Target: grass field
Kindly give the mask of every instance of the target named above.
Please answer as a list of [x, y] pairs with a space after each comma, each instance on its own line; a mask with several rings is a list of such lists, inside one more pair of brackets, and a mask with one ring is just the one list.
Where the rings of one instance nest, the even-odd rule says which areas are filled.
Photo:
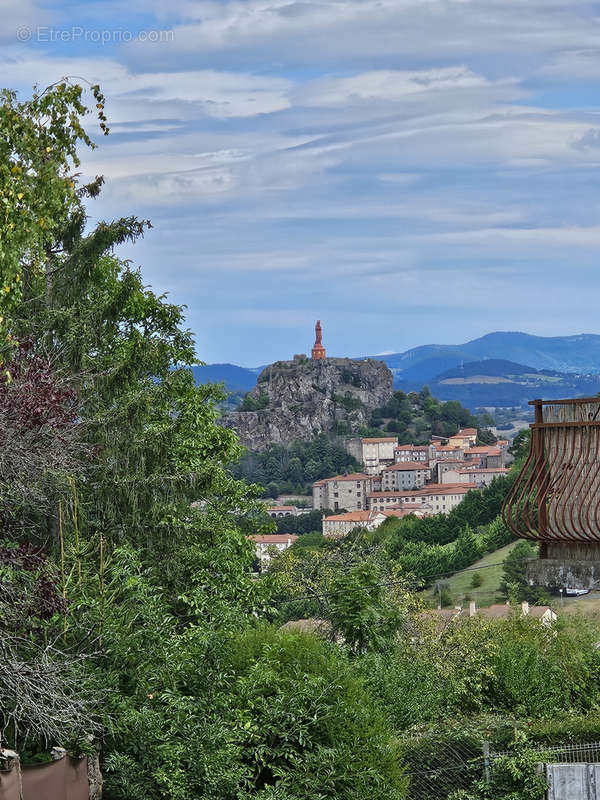
[[[469, 569], [457, 573], [447, 580], [449, 590], [455, 605], [464, 605], [466, 595], [476, 602], [478, 606], [485, 607], [498, 601], [498, 595], [502, 574], [502, 562], [517, 543], [513, 542], [503, 548], [488, 554], [474, 564]], [[472, 587], [473, 574], [477, 572], [481, 576], [482, 584], [476, 588]]]

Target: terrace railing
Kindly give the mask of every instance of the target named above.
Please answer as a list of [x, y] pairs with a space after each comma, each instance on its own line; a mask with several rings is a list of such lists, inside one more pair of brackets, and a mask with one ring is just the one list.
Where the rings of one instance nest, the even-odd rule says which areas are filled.
[[546, 401], [536, 400], [531, 402], [535, 409], [535, 421], [531, 426], [531, 442], [529, 455], [504, 504], [502, 513], [505, 523], [518, 537], [537, 540], [543, 543], [558, 542], [585, 543], [600, 542], [600, 397]]

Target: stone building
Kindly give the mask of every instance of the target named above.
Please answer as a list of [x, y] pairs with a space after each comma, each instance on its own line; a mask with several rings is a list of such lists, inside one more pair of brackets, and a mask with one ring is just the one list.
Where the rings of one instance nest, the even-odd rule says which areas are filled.
[[474, 428], [466, 428], [460, 430], [454, 435], [448, 438], [448, 445], [455, 447], [468, 448], [476, 445], [477, 435], [477, 430]]
[[375, 438], [361, 438], [362, 460], [363, 468], [367, 474], [372, 475], [378, 474], [386, 467], [395, 463], [395, 456], [394, 451], [398, 444], [398, 437], [377, 437]]
[[313, 485], [313, 509], [330, 509], [335, 511], [343, 509], [347, 511], [359, 511], [367, 508], [366, 500], [367, 494], [373, 489], [373, 482], [372, 477], [363, 473], [355, 473], [346, 475], [340, 475], [316, 481]]
[[442, 474], [441, 483], [445, 484], [466, 483], [475, 483], [480, 486], [489, 486], [495, 478], [508, 474], [509, 469], [500, 467], [461, 467], [463, 468], [447, 471]]
[[295, 506], [286, 506], [282, 505], [280, 506], [272, 506], [267, 508], [267, 514], [273, 518], [278, 518], [290, 516], [298, 516], [300, 510]]
[[462, 502], [466, 493], [471, 490], [476, 490], [480, 487], [476, 483], [430, 484], [422, 489], [414, 491], [390, 491], [370, 492], [367, 497], [369, 509], [383, 511], [396, 507], [402, 507], [404, 503], [418, 503], [429, 505], [432, 514], [449, 512]]
[[503, 467], [505, 463], [505, 452], [500, 448], [496, 446], [478, 446], [464, 450], [465, 466], [471, 465], [483, 467]]
[[329, 537], [340, 537], [346, 535], [351, 531], [359, 527], [370, 531], [375, 529], [387, 519], [386, 515], [375, 511], [366, 511], [356, 511], [324, 517], [322, 521], [322, 531], [324, 536]]
[[397, 463], [383, 469], [381, 473], [381, 487], [383, 491], [402, 491], [423, 488], [426, 482], [430, 479], [431, 471], [428, 466], [423, 463], [406, 461]]
[[433, 458], [433, 447], [430, 445], [418, 445], [407, 444], [403, 445], [398, 445], [394, 450], [395, 463], [408, 462], [418, 462], [428, 464]]

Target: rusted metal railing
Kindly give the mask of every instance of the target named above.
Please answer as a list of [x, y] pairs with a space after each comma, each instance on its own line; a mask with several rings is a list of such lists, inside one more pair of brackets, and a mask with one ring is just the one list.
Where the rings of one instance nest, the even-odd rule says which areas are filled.
[[529, 456], [502, 508], [504, 521], [518, 537], [549, 542], [600, 542], [600, 397], [546, 401], [536, 400], [531, 402], [535, 409], [535, 420], [531, 426], [531, 443]]

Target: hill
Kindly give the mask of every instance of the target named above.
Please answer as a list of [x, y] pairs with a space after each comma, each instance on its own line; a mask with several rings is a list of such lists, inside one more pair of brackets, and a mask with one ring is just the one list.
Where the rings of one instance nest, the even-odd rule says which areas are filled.
[[[541, 337], [518, 332], [494, 332], [463, 344], [453, 345], [428, 344], [399, 353], [376, 357], [386, 363], [393, 375], [394, 387], [406, 391], [419, 391], [425, 383], [435, 390], [434, 394], [442, 400], [457, 400], [472, 409], [487, 406], [521, 406], [534, 397], [542, 395], [550, 399], [568, 395], [580, 396], [597, 394], [600, 388], [600, 336], [592, 334], [560, 337]], [[260, 368], [249, 369], [230, 364], [214, 364], [194, 368], [197, 382], [224, 381], [229, 390], [248, 391], [255, 386]], [[460, 378], [459, 374], [451, 375], [451, 370], [469, 369], [471, 378], [476, 374], [498, 379], [494, 381], [469, 381], [468, 386], [450, 382], [451, 377]], [[484, 367], [486, 360], [494, 363]]]
[[338, 435], [354, 434], [365, 425], [374, 409], [388, 401], [392, 393], [392, 375], [383, 361], [327, 358], [318, 361], [298, 356], [292, 361], [280, 361], [266, 367], [259, 375], [257, 385], [251, 390], [237, 410], [223, 416], [221, 421], [224, 426], [234, 428], [245, 446], [252, 450], [265, 450], [271, 443], [290, 444], [297, 439], [310, 440], [319, 433]]
[[247, 392], [251, 390], [256, 384], [257, 378], [257, 373], [251, 369], [241, 367], [227, 363], [221, 364], [213, 364], [191, 367], [197, 384], [224, 382], [228, 390], [232, 391], [239, 390]]
[[[577, 375], [547, 369], [537, 370], [532, 367], [503, 360], [489, 359], [482, 361], [470, 362], [446, 371], [437, 376], [427, 384], [435, 396], [445, 401], [456, 400], [470, 409], [493, 406], [513, 407], [526, 405], [529, 400], [539, 396], [549, 399], [571, 396], [591, 396], [600, 392], [600, 375]], [[420, 383], [400, 382], [400, 386], [406, 391], [417, 391], [420, 387]]]
[[497, 359], [530, 365], [537, 370], [547, 369], [576, 374], [600, 373], [600, 335], [586, 334], [561, 337], [541, 337], [519, 332], [494, 332], [460, 345], [429, 344], [410, 349], [402, 353], [393, 353], [385, 356], [385, 360], [395, 377], [416, 381], [430, 379], [435, 374], [466, 362]]

